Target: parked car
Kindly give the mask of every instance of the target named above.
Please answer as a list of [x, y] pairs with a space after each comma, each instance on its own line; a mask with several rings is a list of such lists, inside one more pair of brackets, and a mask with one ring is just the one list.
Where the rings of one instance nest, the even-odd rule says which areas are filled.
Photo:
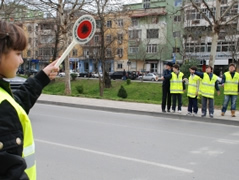
[[81, 77], [92, 77], [92, 74], [88, 72], [82, 72], [78, 75]]
[[142, 78], [141, 76], [142, 80], [147, 81], [158, 81], [159, 77], [158, 79], [158, 76], [153, 73], [147, 73], [147, 74], [142, 76]]
[[[59, 71], [58, 76], [63, 77], [65, 77], [66, 73], [65, 75], [65, 72], [60, 72]], [[77, 74], [77, 77], [79, 77], [79, 73], [72, 70], [70, 70], [70, 74], [74, 74], [72, 73]]]
[[99, 78], [99, 74], [101, 78], [102, 76], [103, 78], [103, 74], [101, 72], [99, 73], [92, 73], [92, 77], [95, 78]]
[[9, 82], [10, 84], [11, 90], [14, 91], [19, 88], [21, 84], [23, 84], [26, 80], [26, 78], [24, 78], [16, 76], [17, 77], [11, 78], [4, 78], [4, 80]]
[[36, 69], [31, 68], [33, 69], [28, 70], [30, 69], [26, 70], [25, 69], [25, 74], [29, 76], [32, 75], [36, 75], [38, 72], [38, 70]]
[[[123, 71], [117, 71], [113, 73], [110, 75], [110, 78], [114, 80], [117, 79], [123, 79]], [[137, 74], [129, 71], [127, 72], [126, 73], [126, 78], [128, 78], [132, 80], [136, 79], [137, 76], [135, 75]]]

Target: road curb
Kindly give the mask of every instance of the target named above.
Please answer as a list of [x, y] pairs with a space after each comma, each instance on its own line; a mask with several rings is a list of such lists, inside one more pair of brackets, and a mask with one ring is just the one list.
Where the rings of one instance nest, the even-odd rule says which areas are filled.
[[157, 117], [162, 117], [172, 119], [185, 120], [199, 122], [215, 123], [219, 124], [228, 125], [239, 126], [239, 121], [228, 120], [224, 119], [213, 118], [205, 117], [204, 118], [197, 116], [189, 116], [181, 114], [177, 114], [158, 112], [152, 112], [140, 110], [136, 110], [119, 108], [105, 107], [90, 105], [86, 105], [70, 103], [62, 102], [58, 102], [43, 100], [38, 100], [37, 103], [44, 104], [49, 104], [63, 106], [67, 106], [79, 108], [97, 110], [106, 111], [118, 113], [124, 113], [145, 115]]

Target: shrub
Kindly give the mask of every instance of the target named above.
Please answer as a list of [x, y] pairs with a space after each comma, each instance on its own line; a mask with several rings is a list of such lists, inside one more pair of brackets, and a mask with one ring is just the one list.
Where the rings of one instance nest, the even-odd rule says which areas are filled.
[[118, 92], [118, 97], [125, 98], [127, 98], [127, 93], [124, 87], [123, 88], [122, 84]]
[[129, 79], [127, 79], [127, 85], [130, 85], [131, 84], [131, 80]]
[[76, 88], [79, 94], [83, 94], [84, 90], [84, 89], [83, 85], [80, 85], [76, 86]]
[[78, 75], [77, 73], [71, 73], [70, 75], [72, 79], [72, 80], [76, 80], [76, 79]]

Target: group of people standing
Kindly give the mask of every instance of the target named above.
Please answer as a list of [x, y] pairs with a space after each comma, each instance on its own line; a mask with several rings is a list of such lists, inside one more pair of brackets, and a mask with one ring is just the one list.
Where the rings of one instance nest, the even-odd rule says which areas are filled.
[[[169, 61], [166, 65], [163, 76], [161, 78], [163, 81], [162, 90], [162, 112], [170, 112], [171, 106], [171, 98], [172, 100], [172, 112], [174, 113], [176, 110], [176, 102], [178, 105], [177, 111], [181, 114], [182, 108], [182, 95], [186, 89], [185, 83], [188, 83], [187, 93], [188, 101], [188, 111], [187, 115], [197, 115], [198, 111], [198, 99], [201, 98], [202, 108], [201, 106], [202, 117], [205, 117], [207, 114], [207, 104], [209, 107], [209, 117], [213, 118], [214, 112], [214, 98], [215, 90], [217, 91], [217, 95], [220, 95], [220, 91], [218, 83], [220, 79], [224, 90], [224, 100], [222, 106], [221, 112], [221, 116], [225, 115], [229, 101], [231, 101], [231, 116], [235, 118], [236, 105], [237, 97], [239, 93], [239, 73], [236, 72], [236, 68], [235, 64], [231, 63], [228, 71], [224, 73], [224, 74], [221, 80], [217, 75], [213, 74], [213, 67], [209, 66], [206, 67], [206, 72], [201, 72], [197, 71], [197, 67], [193, 66], [189, 68], [190, 75], [187, 79], [184, 75], [179, 69], [179, 65], [170, 63]], [[165, 108], [167, 104], [167, 109]]]

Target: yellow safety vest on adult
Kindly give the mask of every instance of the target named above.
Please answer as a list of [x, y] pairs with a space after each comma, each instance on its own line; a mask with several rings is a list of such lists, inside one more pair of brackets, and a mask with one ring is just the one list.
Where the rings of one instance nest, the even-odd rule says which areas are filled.
[[215, 74], [213, 74], [211, 80], [210, 79], [209, 75], [206, 73], [204, 73], [203, 78], [201, 82], [200, 88], [201, 94], [203, 97], [212, 98], [212, 99], [214, 98], [215, 88], [215, 84], [218, 78]]
[[178, 76], [176, 73], [172, 72], [171, 75], [172, 73], [172, 78], [170, 80], [170, 93], [173, 94], [183, 94], [183, 86], [182, 81], [183, 83], [183, 78], [184, 74], [181, 72], [179, 72]]
[[27, 169], [25, 171], [27, 175], [30, 180], [36, 180], [36, 172], [35, 153], [35, 147], [34, 143], [32, 130], [31, 123], [25, 111], [12, 97], [12, 96], [3, 89], [0, 86], [0, 103], [1, 103], [5, 100], [9, 102], [15, 109], [18, 115], [20, 122], [22, 126], [23, 132], [23, 140], [19, 138], [16, 139], [16, 143], [20, 146], [23, 142], [23, 151], [22, 156], [25, 160], [27, 165]]
[[197, 92], [198, 92], [197, 86], [199, 86], [199, 84], [198, 84], [201, 78], [199, 76], [195, 75], [192, 76], [192, 74], [189, 78], [188, 86], [188, 90], [187, 95], [188, 97], [195, 98], [197, 96]]
[[239, 77], [239, 73], [235, 72], [234, 77], [233, 75], [233, 79], [232, 77], [230, 73], [231, 72], [228, 72], [224, 73], [226, 80], [226, 82], [224, 84], [224, 94], [227, 95], [238, 95], [238, 89]]

